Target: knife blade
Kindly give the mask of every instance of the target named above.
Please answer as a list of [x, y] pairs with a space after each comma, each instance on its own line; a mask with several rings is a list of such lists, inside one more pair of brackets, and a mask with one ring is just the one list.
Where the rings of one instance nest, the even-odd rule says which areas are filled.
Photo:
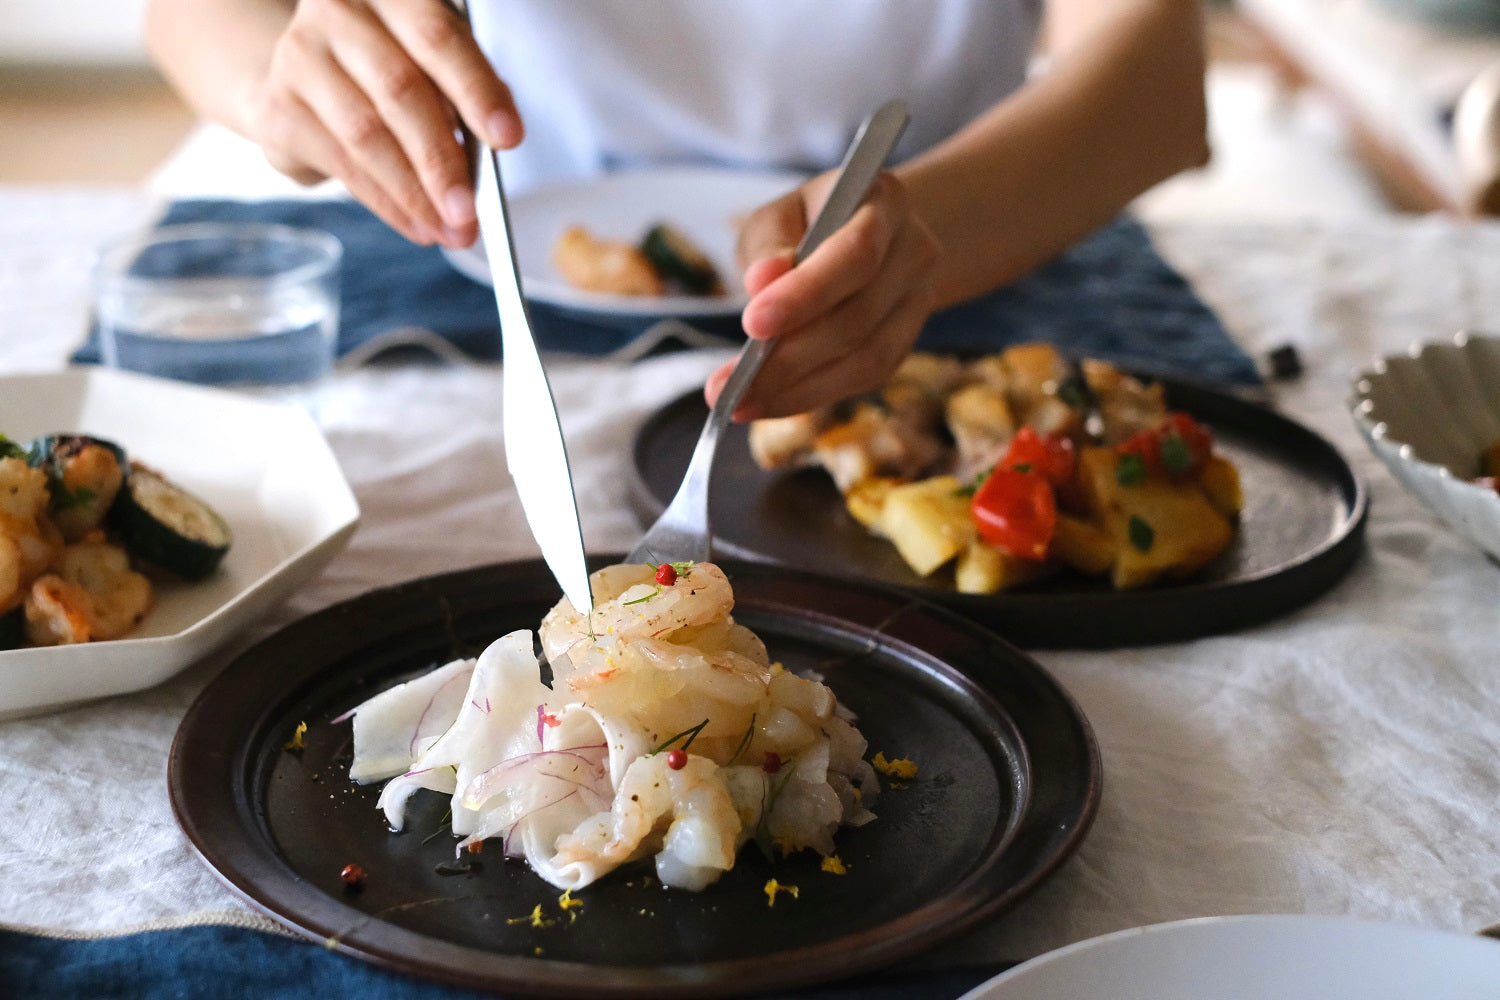
[[516, 487], [525, 517], [546, 563], [574, 608], [586, 614], [593, 608], [581, 528], [565, 442], [552, 391], [537, 347], [521, 283], [497, 151], [480, 144], [477, 167], [476, 214], [490, 269], [501, 329], [503, 394], [502, 405], [503, 437], [508, 469]]

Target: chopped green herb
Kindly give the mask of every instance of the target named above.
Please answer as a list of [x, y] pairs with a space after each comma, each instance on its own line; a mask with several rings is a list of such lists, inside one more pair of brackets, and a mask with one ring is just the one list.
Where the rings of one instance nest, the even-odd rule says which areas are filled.
[[784, 774], [779, 782], [773, 783], [767, 795], [753, 839], [767, 860], [774, 861], [774, 843], [770, 835], [769, 818], [779, 798], [792, 777], [792, 768], [783, 765]]
[[623, 602], [623, 606], [627, 606], [642, 603], [651, 599], [658, 595], [663, 589], [661, 585], [657, 585], [655, 589], [650, 593], [642, 597], [629, 601]]
[[1075, 375], [1067, 378], [1058, 384], [1057, 395], [1068, 407], [1075, 409], [1081, 409], [1087, 407], [1090, 397], [1090, 392], [1088, 387], [1081, 377]]
[[0, 434], [0, 459], [7, 458], [29, 459], [29, 452], [7, 436]]
[[1012, 467], [1012, 470], [1021, 473], [1030, 473], [1034, 467], [1029, 463], [1018, 463]]
[[1193, 465], [1193, 457], [1186, 441], [1179, 433], [1169, 433], [1162, 436], [1159, 447], [1162, 466], [1168, 473], [1176, 475], [1188, 472]]
[[669, 564], [678, 576], [686, 576], [695, 563], [691, 560], [673, 562]]
[[993, 469], [984, 469], [975, 476], [967, 485], [960, 487], [953, 492], [953, 496], [972, 496], [979, 490], [990, 475]]
[[422, 841], [423, 846], [428, 843], [450, 828], [450, 823], [452, 816], [451, 805], [445, 812], [436, 829]]
[[1146, 474], [1145, 462], [1139, 454], [1131, 453], [1125, 453], [1118, 456], [1116, 468], [1116, 482], [1122, 486], [1130, 486], [1137, 485], [1144, 481]]
[[671, 747], [679, 740], [686, 738], [680, 749], [687, 750], [695, 738], [708, 723], [708, 718], [698, 724], [671, 737], [652, 750], [649, 755], [653, 756]]
[[1146, 552], [1150, 550], [1154, 542], [1155, 533], [1153, 527], [1138, 515], [1132, 515], [1128, 523], [1128, 533], [1131, 544], [1139, 551]]
[[65, 510], [85, 505], [98, 497], [97, 492], [87, 487], [80, 487], [75, 490], [69, 490], [60, 475], [52, 477], [49, 481], [49, 488], [52, 498], [50, 507], [54, 510]]
[[756, 713], [752, 713], [748, 726], [739, 743], [734, 753], [729, 760], [727, 766], [734, 764], [749, 745], [753, 736], [756, 719]]

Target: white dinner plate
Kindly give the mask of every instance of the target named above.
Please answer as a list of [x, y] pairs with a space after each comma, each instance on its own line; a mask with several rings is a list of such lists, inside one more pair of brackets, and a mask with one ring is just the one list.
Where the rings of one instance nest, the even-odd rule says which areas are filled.
[[[743, 307], [745, 299], [734, 257], [739, 220], [754, 208], [789, 191], [806, 177], [788, 172], [736, 170], [703, 166], [613, 173], [589, 180], [539, 187], [508, 198], [524, 292], [530, 301], [591, 314], [598, 320], [734, 315]], [[569, 225], [583, 225], [597, 237], [637, 243], [657, 221], [676, 226], [707, 255], [718, 270], [728, 290], [724, 296], [617, 296], [583, 292], [566, 283], [551, 263], [551, 247]], [[491, 273], [480, 242], [467, 249], [446, 252], [451, 262], [467, 276], [488, 285]]]
[[1017, 966], [969, 992], [962, 1000], [1392, 1000], [1493, 1000], [1500, 995], [1500, 941], [1476, 935], [1337, 917], [1301, 915], [1263, 915], [1204, 918], [1147, 926], [1101, 936], [1050, 952]]
[[50, 432], [82, 433], [116, 442], [132, 457], [154, 467], [217, 509], [231, 526], [233, 542], [218, 570], [199, 582], [156, 581], [154, 607], [128, 638], [88, 644], [0, 651], [0, 717], [15, 716], [146, 688], [165, 680], [230, 639], [319, 571], [348, 542], [360, 515], [354, 496], [318, 427], [302, 409], [236, 394], [102, 368], [80, 367], [57, 373], [0, 378], [0, 432], [21, 443]]

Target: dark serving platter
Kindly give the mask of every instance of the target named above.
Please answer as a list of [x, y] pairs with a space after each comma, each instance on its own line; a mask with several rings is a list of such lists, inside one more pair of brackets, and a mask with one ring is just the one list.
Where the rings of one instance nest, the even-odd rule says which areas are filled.
[[[349, 782], [350, 726], [339, 715], [389, 684], [465, 654], [516, 628], [534, 628], [560, 593], [541, 561], [496, 565], [423, 579], [366, 594], [299, 620], [241, 655], [206, 688], [179, 726], [169, 762], [169, 792], [177, 820], [205, 861], [248, 902], [312, 939], [385, 967], [454, 985], [519, 994], [612, 997], [704, 997], [758, 992], [847, 977], [892, 963], [946, 940], [1013, 905], [1078, 847], [1093, 817], [1101, 791], [1101, 764], [1090, 726], [1068, 694], [1032, 659], [972, 622], [900, 591], [727, 559], [737, 598], [735, 618], [761, 634], [774, 658], [798, 672], [818, 674], [854, 712], [873, 752], [913, 758], [921, 769], [916, 778], [881, 791], [874, 822], [836, 837], [847, 875], [825, 874], [810, 851], [771, 862], [748, 846], [731, 872], [701, 894], [663, 890], [646, 866], [623, 869], [576, 894], [583, 904], [571, 920], [558, 907], [559, 891], [495, 850], [454, 863], [454, 841], [444, 827], [445, 798], [425, 791], [412, 801], [406, 833], [391, 834], [375, 804], [380, 786]], [[801, 891], [769, 906], [763, 886], [772, 877]], [[369, 872], [361, 889], [345, 888], [339, 872], [352, 862]], [[304, 721], [303, 748], [286, 748]], [[540, 906], [547, 924], [536, 928], [528, 917]]]
[[[836, 486], [821, 469], [768, 472], [759, 469], [750, 455], [745, 425], [732, 425], [720, 440], [710, 498], [716, 550], [741, 558], [896, 586], [956, 610], [1026, 648], [1106, 648], [1178, 641], [1246, 628], [1302, 607], [1343, 577], [1361, 551], [1368, 504], [1366, 489], [1341, 453], [1320, 435], [1287, 417], [1229, 394], [1182, 381], [1161, 378], [1169, 404], [1210, 425], [1218, 448], [1240, 468], [1246, 500], [1234, 541], [1214, 562], [1189, 579], [1138, 590], [1116, 591], [1106, 582], [1068, 574], [989, 596], [956, 592], [950, 567], [923, 579], [908, 567], [891, 544], [872, 535], [847, 512]], [[647, 524], [656, 518], [677, 488], [707, 414], [700, 392], [675, 399], [648, 418], [634, 438], [629, 496], [634, 512]]]

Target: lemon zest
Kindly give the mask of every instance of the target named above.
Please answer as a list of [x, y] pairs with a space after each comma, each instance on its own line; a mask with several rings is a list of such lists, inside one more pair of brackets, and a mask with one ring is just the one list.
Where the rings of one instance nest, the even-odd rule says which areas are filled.
[[914, 778], [918, 772], [918, 768], [915, 762], [908, 758], [898, 758], [888, 761], [883, 752], [878, 752], [870, 761], [875, 770], [890, 777], [905, 779]]
[[788, 893], [795, 899], [799, 898], [799, 891], [798, 886], [781, 884], [777, 879], [773, 878], [765, 882], [764, 891], [768, 900], [768, 908], [774, 907], [776, 897], [778, 893]]

